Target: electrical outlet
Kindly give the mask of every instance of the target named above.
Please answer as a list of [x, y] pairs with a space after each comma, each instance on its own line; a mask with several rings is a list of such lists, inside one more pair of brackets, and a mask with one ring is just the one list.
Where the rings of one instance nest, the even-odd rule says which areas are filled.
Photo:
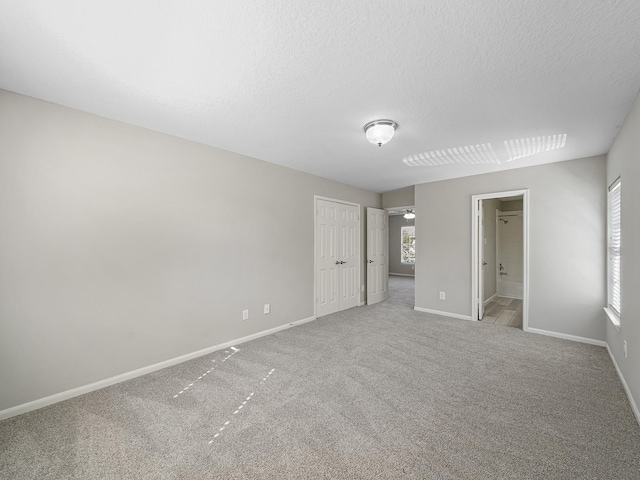
[[439, 299], [442, 300], [446, 300], [446, 296], [445, 292], [439, 292]]
[[242, 315], [242, 319], [244, 320], [248, 320], [249, 318], [249, 311], [247, 310], [243, 310]]
[[627, 341], [625, 340], [624, 339], [623, 344], [624, 357], [627, 358], [628, 352]]
[[264, 314], [269, 314], [270, 312], [270, 304], [265, 304], [264, 307]]

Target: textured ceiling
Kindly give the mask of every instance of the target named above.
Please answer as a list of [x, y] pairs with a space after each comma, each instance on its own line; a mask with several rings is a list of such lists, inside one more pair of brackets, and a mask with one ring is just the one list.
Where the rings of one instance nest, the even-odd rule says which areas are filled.
[[[80, 0], [0, 0], [0, 88], [222, 148], [379, 192], [440, 179], [596, 155], [606, 153], [640, 86], [640, 2], [636, 0], [554, 0], [525, 2], [501, 0], [316, 0], [226, 1], [204, 0], [111, 0], [107, 2]], [[391, 118], [400, 124], [394, 140], [380, 148], [367, 143], [362, 125], [377, 118]], [[458, 154], [477, 145], [490, 145], [492, 162], [470, 162]], [[409, 166], [402, 159], [416, 159], [433, 152], [447, 152], [451, 162]], [[522, 157], [506, 148], [524, 139], [537, 139], [546, 148], [528, 149]], [[563, 147], [547, 149], [553, 135], [567, 135]]]

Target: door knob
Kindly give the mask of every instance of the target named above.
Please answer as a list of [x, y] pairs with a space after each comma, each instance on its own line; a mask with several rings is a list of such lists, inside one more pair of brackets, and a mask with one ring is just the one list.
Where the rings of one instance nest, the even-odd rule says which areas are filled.
[[484, 266], [488, 264], [487, 262], [483, 262], [482, 266], [483, 265]]
[[372, 260], [368, 260], [368, 263], [374, 263], [374, 261]]

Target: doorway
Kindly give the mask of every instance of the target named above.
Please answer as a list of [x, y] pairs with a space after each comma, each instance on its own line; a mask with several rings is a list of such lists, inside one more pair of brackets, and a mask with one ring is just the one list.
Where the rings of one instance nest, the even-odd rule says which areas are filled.
[[528, 330], [528, 202], [528, 189], [472, 196], [472, 319]]
[[389, 231], [388, 235], [389, 251], [389, 297], [391, 302], [411, 309], [415, 308], [415, 275], [416, 253], [415, 222], [415, 206], [410, 206], [388, 208], [389, 220]]

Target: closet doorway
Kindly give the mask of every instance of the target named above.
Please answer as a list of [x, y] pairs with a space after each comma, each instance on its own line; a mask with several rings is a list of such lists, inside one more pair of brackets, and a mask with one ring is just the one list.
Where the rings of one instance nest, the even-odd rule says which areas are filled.
[[360, 305], [360, 232], [361, 226], [360, 205], [316, 196], [315, 205], [315, 316], [320, 317]]

